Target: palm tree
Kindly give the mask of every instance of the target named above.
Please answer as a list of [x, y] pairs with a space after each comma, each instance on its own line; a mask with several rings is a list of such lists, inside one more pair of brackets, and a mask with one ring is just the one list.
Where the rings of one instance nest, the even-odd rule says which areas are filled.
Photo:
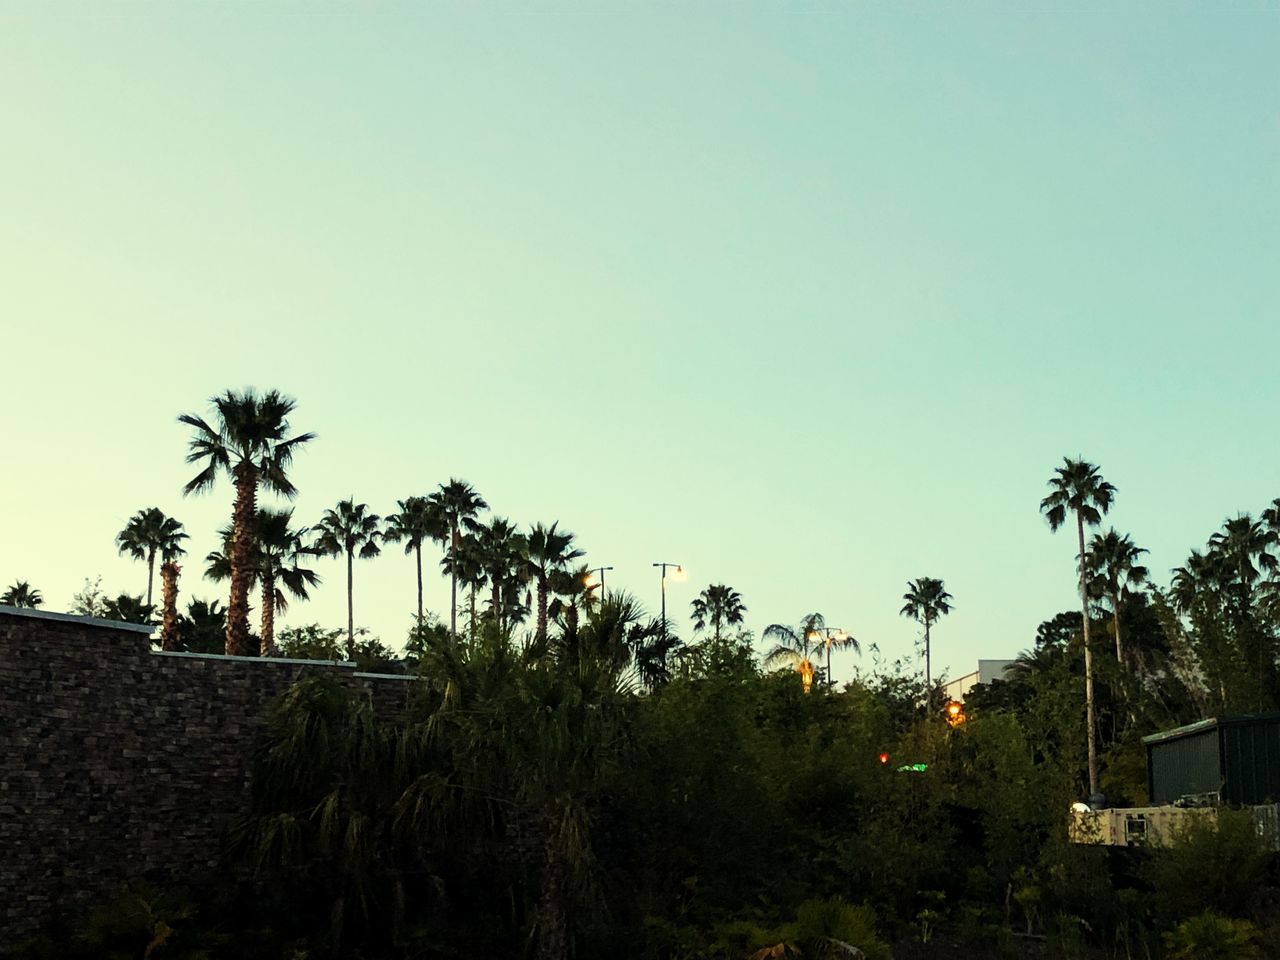
[[[438, 491], [428, 498], [438, 511], [449, 532], [449, 556], [455, 561], [461, 535], [461, 528], [464, 521], [475, 516], [482, 510], [487, 509], [488, 505], [469, 483], [452, 477], [448, 484], [441, 484]], [[450, 629], [456, 636], [457, 588], [459, 563], [451, 562], [445, 566], [451, 574], [451, 612]]]
[[487, 525], [470, 518], [464, 522], [473, 539], [476, 555], [491, 590], [490, 609], [495, 623], [501, 631], [506, 624], [504, 595], [518, 590], [524, 562], [524, 539], [513, 524], [507, 518], [493, 517]]
[[1277, 558], [1270, 552], [1276, 540], [1262, 522], [1256, 521], [1248, 514], [1241, 514], [1226, 521], [1222, 530], [1209, 538], [1209, 550], [1221, 560], [1224, 573], [1228, 574], [1230, 591], [1236, 597], [1244, 610], [1252, 603], [1254, 587], [1261, 575], [1273, 573], [1277, 568]]
[[537, 583], [537, 616], [535, 637], [541, 641], [546, 639], [548, 620], [548, 600], [552, 579], [557, 573], [567, 570], [571, 563], [585, 555], [584, 551], [573, 547], [573, 533], [557, 531], [558, 523], [554, 522], [549, 527], [539, 524], [534, 524], [525, 540], [525, 570]]
[[723, 584], [710, 584], [691, 604], [694, 633], [699, 633], [711, 625], [714, 643], [721, 643], [723, 626], [742, 624], [747, 609], [740, 594], [734, 589]]
[[154, 609], [151, 605], [145, 604], [142, 597], [123, 593], [112, 599], [108, 598], [103, 601], [103, 610], [102, 615], [104, 619], [140, 624], [150, 624]]
[[381, 537], [379, 525], [380, 517], [369, 512], [367, 504], [354, 504], [352, 497], [338, 503], [334, 509], [327, 510], [316, 528], [318, 536], [312, 549], [318, 554], [335, 557], [345, 554], [347, 561], [348, 639], [348, 657], [354, 660], [355, 652], [353, 616], [353, 561], [357, 555], [364, 560], [380, 554], [378, 542]]
[[1078, 535], [1079, 589], [1082, 607], [1084, 655], [1086, 680], [1086, 702], [1089, 788], [1091, 796], [1098, 793], [1095, 708], [1088, 603], [1087, 575], [1088, 563], [1084, 533], [1084, 525], [1096, 526], [1113, 503], [1116, 491], [1114, 486], [1103, 479], [1097, 466], [1083, 461], [1064, 458], [1064, 465], [1055, 469], [1055, 476], [1048, 481], [1052, 492], [1041, 501], [1040, 509], [1048, 521], [1051, 531], [1056, 532], [1065, 522], [1069, 511], [1075, 514]]
[[252, 388], [239, 393], [230, 390], [211, 400], [214, 410], [214, 425], [199, 417], [185, 413], [177, 419], [195, 429], [185, 461], [205, 464], [202, 470], [184, 486], [184, 495], [210, 490], [220, 472], [231, 476], [236, 492], [232, 518], [233, 535], [230, 556], [230, 595], [227, 613], [226, 654], [240, 655], [248, 648], [248, 600], [251, 576], [252, 528], [256, 513], [259, 486], [289, 499], [297, 493], [287, 474], [296, 450], [314, 438], [312, 432], [286, 438], [290, 428], [288, 418], [296, 402], [274, 390], [259, 396]]
[[946, 591], [943, 579], [928, 577], [922, 577], [908, 582], [908, 590], [903, 596], [905, 603], [900, 611], [900, 615], [912, 618], [924, 627], [926, 686], [931, 689], [931, 627], [939, 618], [948, 614], [952, 609], [950, 601], [954, 598]]
[[424, 618], [421, 546], [428, 540], [441, 541], [447, 534], [447, 527], [436, 503], [425, 497], [410, 497], [398, 502], [399, 511], [387, 517], [383, 535], [384, 541], [391, 543], [404, 543], [404, 552], [415, 556], [417, 583], [417, 623], [421, 627]]
[[1124, 663], [1120, 618], [1120, 607], [1123, 594], [1128, 594], [1128, 588], [1139, 585], [1148, 579], [1149, 570], [1137, 562], [1141, 555], [1149, 551], [1135, 545], [1129, 535], [1120, 535], [1113, 527], [1104, 534], [1095, 534], [1089, 544], [1090, 566], [1094, 591], [1106, 596], [1112, 609], [1113, 625], [1117, 662]]
[[[312, 569], [302, 566], [308, 556], [316, 556], [316, 551], [305, 542], [310, 529], [291, 527], [293, 510], [262, 509], [257, 511], [254, 523], [250, 570], [250, 588], [261, 585], [260, 623], [262, 656], [275, 656], [274, 631], [275, 614], [286, 612], [290, 596], [304, 601], [309, 599], [309, 589], [319, 585], [322, 579]], [[220, 530], [225, 550], [207, 554], [206, 577], [216, 581], [227, 580], [230, 574], [231, 527]]]
[[161, 565], [162, 581], [162, 608], [161, 649], [165, 651], [176, 651], [180, 644], [180, 635], [179, 616], [177, 610], [177, 583], [181, 567], [172, 560], [167, 560]]
[[148, 567], [148, 578], [146, 602], [149, 607], [152, 603], [155, 560], [158, 553], [163, 563], [173, 560], [186, 553], [180, 542], [188, 538], [181, 523], [174, 519], [167, 517], [156, 506], [138, 511], [116, 537], [119, 554], [127, 554], [138, 560], [146, 560]]
[[775, 645], [764, 659], [764, 666], [769, 669], [784, 665], [794, 669], [801, 677], [804, 693], [810, 692], [815, 672], [812, 655], [822, 648], [820, 638], [825, 632], [827, 626], [821, 613], [810, 613], [805, 616], [797, 629], [783, 624], [772, 624], [765, 628], [763, 635], [764, 639], [774, 641]]
[[34, 588], [26, 581], [17, 581], [0, 596], [0, 604], [22, 608], [33, 609], [43, 604], [43, 598], [39, 590]]

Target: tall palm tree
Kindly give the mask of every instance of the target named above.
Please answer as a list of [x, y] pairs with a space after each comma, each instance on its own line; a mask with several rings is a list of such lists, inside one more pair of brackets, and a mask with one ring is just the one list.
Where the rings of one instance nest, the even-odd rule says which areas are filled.
[[1148, 551], [1135, 545], [1128, 534], [1120, 535], [1113, 527], [1104, 534], [1094, 534], [1089, 546], [1090, 570], [1095, 591], [1106, 596], [1111, 607], [1117, 662], [1124, 664], [1124, 649], [1121, 635], [1120, 612], [1122, 594], [1128, 594], [1128, 587], [1135, 587], [1148, 580], [1149, 570], [1136, 561]]
[[198, 416], [183, 413], [178, 420], [194, 429], [186, 459], [187, 463], [203, 463], [203, 469], [184, 486], [184, 495], [211, 490], [220, 472], [232, 478], [236, 491], [232, 517], [233, 540], [230, 555], [230, 595], [227, 613], [226, 653], [240, 656], [246, 651], [249, 637], [248, 603], [251, 575], [252, 531], [259, 487], [291, 499], [297, 491], [287, 474], [295, 451], [315, 437], [311, 432], [289, 437], [289, 418], [296, 401], [273, 390], [259, 396], [252, 388], [239, 392], [229, 390], [213, 399], [213, 424]]
[[15, 607], [33, 609], [43, 604], [44, 600], [39, 590], [34, 588], [26, 581], [17, 581], [0, 596], [0, 603]]
[[152, 605], [155, 561], [159, 553], [162, 563], [173, 560], [186, 553], [180, 542], [188, 538], [181, 523], [167, 516], [155, 506], [140, 510], [132, 516], [116, 538], [119, 554], [127, 553], [135, 559], [147, 561], [148, 577], [146, 600], [148, 606]]
[[[317, 552], [306, 543], [309, 527], [292, 527], [293, 510], [260, 509], [255, 516], [250, 572], [250, 587], [261, 586], [260, 620], [261, 652], [264, 656], [275, 656], [274, 631], [275, 615], [287, 611], [290, 596], [304, 601], [309, 599], [309, 590], [321, 584], [321, 577], [313, 570], [302, 565]], [[206, 577], [217, 581], [227, 580], [231, 574], [229, 556], [232, 540], [232, 530], [228, 527], [221, 531], [225, 550], [207, 554]]]
[[789, 666], [800, 675], [804, 692], [810, 692], [816, 670], [813, 663], [813, 655], [821, 651], [821, 636], [825, 633], [826, 625], [822, 614], [816, 612], [805, 615], [797, 629], [785, 624], [772, 624], [765, 628], [763, 635], [764, 639], [773, 641], [775, 645], [764, 658], [764, 667], [771, 669], [780, 666]]
[[447, 526], [437, 504], [428, 498], [415, 496], [398, 502], [399, 511], [387, 517], [383, 535], [384, 541], [391, 543], [404, 543], [405, 555], [414, 554], [417, 582], [417, 622], [420, 627], [424, 620], [422, 562], [422, 546], [426, 540], [441, 541], [447, 536]]
[[931, 689], [931, 627], [937, 620], [951, 612], [952, 595], [947, 592], [943, 580], [930, 577], [922, 577], [908, 582], [908, 591], [902, 596], [905, 602], [900, 611], [900, 615], [912, 618], [924, 627], [926, 686]]
[[703, 632], [710, 624], [713, 634], [713, 641], [718, 644], [722, 640], [722, 626], [742, 624], [747, 609], [740, 594], [734, 589], [724, 584], [710, 584], [691, 604], [694, 633]]
[[346, 555], [347, 564], [348, 636], [347, 646], [349, 659], [354, 659], [355, 653], [353, 615], [353, 566], [356, 555], [365, 560], [376, 556], [380, 553], [379, 541], [381, 537], [380, 517], [369, 512], [367, 504], [354, 504], [354, 497], [337, 503], [336, 508], [327, 510], [316, 528], [318, 535], [313, 548], [318, 554], [330, 556]]
[[573, 533], [557, 531], [558, 523], [554, 522], [548, 527], [540, 523], [532, 526], [525, 540], [525, 572], [537, 581], [537, 617], [535, 635], [538, 640], [546, 640], [548, 621], [548, 601], [552, 579], [557, 573], [567, 570], [572, 562], [584, 556], [584, 551], [573, 546]]
[[[448, 484], [440, 484], [438, 491], [427, 498], [435, 505], [449, 532], [449, 555], [455, 561], [464, 520], [475, 517], [481, 510], [487, 509], [488, 505], [469, 483], [452, 477]], [[446, 566], [451, 576], [451, 610], [450, 629], [456, 636], [457, 588], [459, 563], [452, 562]]]
[[1116, 491], [1114, 486], [1103, 479], [1097, 466], [1080, 459], [1064, 458], [1063, 466], [1055, 468], [1055, 474], [1048, 482], [1052, 492], [1041, 501], [1040, 509], [1054, 533], [1066, 522], [1068, 513], [1074, 513], [1077, 524], [1079, 588], [1082, 607], [1086, 692], [1088, 770], [1090, 795], [1098, 794], [1098, 776], [1094, 690], [1089, 621], [1087, 580], [1088, 560], [1084, 535], [1084, 525], [1096, 526], [1113, 503]]
[[1275, 538], [1262, 522], [1256, 521], [1247, 513], [1225, 521], [1223, 529], [1209, 537], [1209, 550], [1221, 560], [1224, 572], [1230, 577], [1229, 590], [1246, 610], [1252, 602], [1255, 585], [1262, 575], [1274, 572], [1277, 568], [1277, 559], [1271, 551], [1275, 543]]
[[516, 526], [504, 517], [493, 517], [487, 525], [472, 519], [466, 519], [465, 524], [474, 542], [475, 552], [491, 591], [490, 610], [495, 623], [501, 631], [506, 624], [504, 594], [509, 598], [512, 592], [518, 590], [524, 564], [524, 538], [520, 535]]
[[176, 651], [181, 643], [179, 618], [177, 607], [178, 580], [181, 568], [174, 560], [167, 560], [161, 565], [162, 587], [161, 649], [165, 651]]
[[469, 611], [468, 636], [475, 638], [478, 627], [477, 592], [487, 584], [488, 580], [482, 552], [476, 537], [469, 532], [460, 535], [449, 551], [440, 559], [441, 567], [451, 578], [455, 584], [460, 584], [469, 592]]

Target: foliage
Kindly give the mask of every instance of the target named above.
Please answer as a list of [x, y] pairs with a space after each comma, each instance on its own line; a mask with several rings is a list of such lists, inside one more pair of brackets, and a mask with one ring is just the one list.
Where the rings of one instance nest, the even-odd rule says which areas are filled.
[[44, 601], [40, 591], [34, 588], [26, 581], [17, 581], [0, 596], [0, 603], [16, 607], [33, 609], [42, 605]]
[[1249, 812], [1220, 809], [1191, 820], [1178, 830], [1172, 844], [1154, 851], [1144, 873], [1151, 885], [1164, 920], [1183, 920], [1203, 910], [1231, 917], [1248, 917], [1257, 906], [1270, 856], [1260, 840]]
[[1258, 932], [1256, 927], [1247, 921], [1235, 919], [1207, 911], [1183, 921], [1165, 937], [1170, 960], [1259, 960], [1261, 953], [1257, 943]]

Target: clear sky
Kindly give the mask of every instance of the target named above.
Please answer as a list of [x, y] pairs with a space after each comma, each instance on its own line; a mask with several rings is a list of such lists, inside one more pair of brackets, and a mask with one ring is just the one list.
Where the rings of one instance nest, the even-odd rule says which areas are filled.
[[[1029, 646], [1038, 622], [1074, 604], [1072, 538], [1049, 533], [1037, 510], [1047, 478], [1064, 453], [1089, 457], [1120, 490], [1110, 521], [1148, 548], [1159, 580], [1236, 510], [1259, 510], [1280, 493], [1280, 384], [1280, 9], [1273, 4], [700, 3], [696, 4], [93, 3], [0, 3], [0, 319], [2, 323], [0, 583], [29, 579], [56, 611], [93, 575], [111, 592], [144, 588], [144, 566], [116, 557], [112, 538], [133, 511], [154, 504], [186, 523], [201, 558], [230, 514], [231, 487], [184, 500], [186, 430], [174, 420], [227, 387], [276, 387], [298, 398], [295, 427], [320, 434], [295, 465], [302, 521], [351, 494], [380, 513], [454, 475], [470, 480], [500, 513], [520, 522], [560, 520], [620, 586], [657, 608], [659, 559], [687, 564], [690, 579], [669, 589], [676, 616], [707, 582], [728, 582], [745, 596], [753, 629], [814, 610], [894, 657], [911, 652], [917, 628], [897, 615], [908, 578], [944, 577], [957, 609], [935, 632], [935, 662], [957, 674]], [[395, 549], [356, 568], [356, 620], [398, 646], [413, 610], [413, 565]], [[285, 622], [345, 623], [342, 565], [322, 560], [326, 585]], [[219, 596], [191, 558], [182, 577], [186, 595]], [[447, 612], [432, 550], [427, 604]]]

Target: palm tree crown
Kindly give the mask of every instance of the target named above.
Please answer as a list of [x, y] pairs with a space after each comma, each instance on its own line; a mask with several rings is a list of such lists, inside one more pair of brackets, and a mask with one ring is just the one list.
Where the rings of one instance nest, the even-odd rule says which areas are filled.
[[931, 684], [931, 627], [941, 617], [951, 613], [953, 596], [946, 590], [943, 579], [928, 577], [921, 577], [908, 582], [908, 591], [902, 596], [905, 602], [900, 611], [900, 615], [914, 619], [923, 626], [925, 634], [925, 663], [926, 685]]
[[764, 639], [774, 641], [774, 646], [764, 658], [764, 667], [771, 669], [781, 666], [792, 667], [800, 676], [805, 694], [810, 691], [816, 670], [812, 657], [822, 646], [821, 638], [827, 629], [823, 615], [815, 612], [805, 615], [797, 629], [784, 624], [772, 624], [765, 628], [763, 635]]
[[1090, 593], [1105, 596], [1111, 605], [1117, 661], [1124, 663], [1124, 652], [1120, 627], [1120, 606], [1130, 587], [1135, 587], [1146, 581], [1149, 574], [1148, 568], [1138, 563], [1139, 558], [1148, 551], [1135, 545], [1129, 535], [1121, 535], [1113, 527], [1104, 534], [1095, 534], [1089, 544]]
[[6, 590], [0, 597], [0, 604], [22, 608], [33, 609], [43, 604], [43, 598], [39, 590], [34, 588], [26, 581], [17, 581]]
[[380, 555], [379, 542], [381, 538], [380, 517], [370, 512], [367, 504], [355, 504], [352, 497], [327, 510], [316, 527], [317, 537], [312, 549], [318, 554], [328, 556], [347, 556], [348, 626], [348, 655], [354, 659], [353, 592], [353, 562], [356, 555], [365, 560]]
[[238, 656], [246, 650], [248, 638], [248, 599], [253, 525], [259, 486], [289, 499], [297, 492], [287, 473], [296, 450], [315, 437], [311, 432], [289, 437], [289, 416], [296, 402], [274, 390], [260, 395], [250, 388], [242, 392], [228, 391], [212, 399], [213, 423], [192, 414], [181, 414], [178, 421], [193, 428], [186, 461], [203, 467], [184, 487], [184, 495], [211, 490], [219, 474], [226, 473], [233, 481], [236, 491], [232, 520], [233, 535], [230, 556], [230, 596], [227, 614], [226, 653]]
[[694, 633], [702, 632], [710, 625], [715, 643], [722, 640], [722, 626], [742, 624], [747, 609], [740, 594], [734, 589], [723, 584], [710, 584], [691, 604]]
[[524, 541], [525, 549], [524, 562], [525, 572], [537, 582], [537, 617], [535, 635], [539, 640], [546, 640], [548, 620], [548, 596], [552, 588], [552, 578], [569, 568], [571, 563], [585, 555], [583, 551], [573, 546], [574, 537], [572, 533], [558, 530], [558, 523], [553, 523], [548, 527], [540, 523], [532, 526]]
[[186, 553], [181, 542], [188, 539], [181, 523], [167, 516], [155, 506], [138, 511], [131, 517], [115, 539], [120, 554], [128, 554], [135, 559], [147, 561], [148, 567], [148, 581], [146, 599], [148, 605], [152, 604], [154, 567], [158, 554], [162, 562], [171, 561]]

